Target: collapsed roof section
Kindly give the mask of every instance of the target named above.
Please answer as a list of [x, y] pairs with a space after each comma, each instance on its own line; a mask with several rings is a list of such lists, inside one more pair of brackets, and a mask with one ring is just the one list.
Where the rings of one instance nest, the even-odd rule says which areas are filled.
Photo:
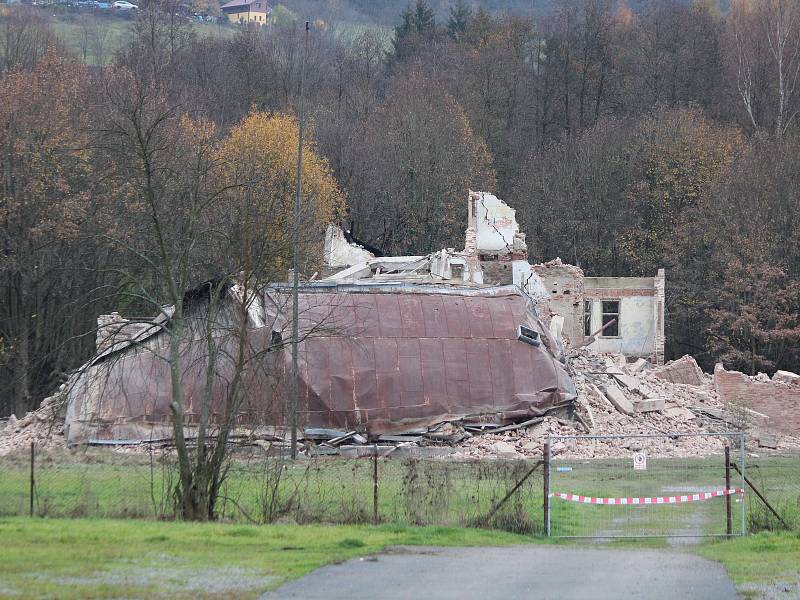
[[[300, 295], [300, 423], [305, 426], [356, 429], [375, 435], [400, 432], [456, 420], [489, 418], [493, 423], [517, 423], [557, 409], [569, 417], [577, 393], [562, 362], [563, 347], [537, 316], [536, 305], [550, 295], [527, 260], [527, 248], [511, 208], [491, 194], [470, 191], [468, 224], [463, 251], [447, 248], [425, 256], [378, 257], [341, 229], [331, 225], [326, 236], [325, 261], [331, 272], [321, 280], [303, 284]], [[99, 331], [116, 331], [121, 340], [98, 336], [98, 351], [103, 358], [86, 364], [70, 387], [67, 420], [68, 440], [73, 443], [88, 439], [138, 440], [170, 437], [172, 395], [164, 325], [170, 314], [166, 308], [150, 328], [134, 328], [117, 314], [99, 324]], [[243, 379], [246, 383], [236, 421], [244, 426], [282, 425], [291, 360], [288, 348], [291, 287], [273, 284], [256, 302], [248, 302], [249, 359]], [[181, 383], [188, 434], [197, 423], [206, 387], [206, 342], [201, 337], [183, 344]], [[229, 360], [218, 366], [211, 395], [211, 421], [222, 418], [232, 376]], [[214, 331], [225, 357], [233, 352], [234, 342], [224, 337], [232, 328], [229, 320], [241, 311], [224, 309]], [[223, 300], [232, 306], [243, 302], [242, 294], [228, 293]], [[197, 309], [202, 303], [202, 296], [192, 297]]]
[[464, 249], [445, 248], [425, 256], [409, 256], [377, 257], [359, 244], [353, 243], [349, 233], [331, 224], [326, 235], [324, 258], [329, 273], [322, 281], [354, 284], [397, 283], [419, 284], [478, 288], [482, 286], [515, 285], [537, 303], [550, 295], [544, 284], [528, 262], [525, 235], [520, 232], [515, 216], [515, 210], [492, 194], [470, 191], [468, 199], [468, 226], [465, 233]]
[[[362, 430], [372, 435], [404, 431], [452, 420], [489, 418], [493, 422], [518, 422], [559, 408], [568, 414], [577, 393], [565, 369], [550, 351], [554, 342], [540, 324], [530, 300], [512, 286], [460, 289], [418, 285], [340, 285], [332, 281], [303, 286], [300, 296], [300, 422], [305, 426]], [[142, 440], [170, 437], [171, 389], [164, 330], [116, 352], [117, 356], [86, 366], [70, 389], [67, 419], [68, 442], [75, 443], [89, 439]], [[269, 352], [288, 325], [290, 287], [271, 287], [263, 301], [265, 326], [250, 329], [250, 351], [259, 358], [246, 366], [244, 400], [235, 420], [240, 425], [283, 425], [284, 388], [290, 374], [291, 357], [286, 345]], [[206, 343], [203, 339], [185, 344], [181, 383], [189, 432], [197, 422], [204, 391]], [[213, 387], [210, 411], [213, 421], [222, 418], [230, 375], [229, 365], [221, 364]]]
[[[568, 409], [575, 397], [575, 389], [563, 365], [555, 360], [549, 349], [554, 343], [540, 324], [531, 302], [512, 286], [464, 289], [422, 285], [344, 285], [322, 283], [304, 289], [301, 300], [302, 328], [308, 330], [324, 320], [346, 327], [345, 335], [311, 336], [303, 342], [301, 374], [301, 402], [305, 408], [304, 423], [315, 426], [332, 426], [348, 429], [362, 427], [372, 434], [398, 432], [454, 420], [486, 416], [512, 423], [561, 407]], [[521, 336], [521, 329], [531, 333]]]

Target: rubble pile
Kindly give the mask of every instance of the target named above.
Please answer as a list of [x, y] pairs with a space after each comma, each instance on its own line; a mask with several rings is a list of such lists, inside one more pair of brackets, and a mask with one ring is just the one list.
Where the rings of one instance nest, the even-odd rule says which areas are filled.
[[63, 431], [63, 419], [59, 415], [60, 395], [55, 395], [44, 399], [38, 409], [27, 413], [23, 418], [17, 419], [15, 415], [11, 415], [8, 419], [0, 422], [0, 456], [2, 456], [29, 449], [31, 442], [35, 444], [37, 449], [53, 449], [66, 448], [66, 444]]
[[[726, 432], [739, 431], [741, 416], [731, 415], [716, 393], [712, 378], [701, 370], [693, 359], [687, 356], [661, 367], [653, 367], [643, 359], [629, 364], [623, 355], [603, 354], [587, 348], [572, 349], [568, 356], [570, 371], [577, 388], [576, 423], [548, 416], [532, 427], [496, 434], [491, 433], [473, 437], [460, 443], [455, 457], [464, 458], [498, 457], [510, 459], [541, 456], [547, 435], [564, 436], [588, 435], [605, 436], [646, 434]], [[596, 458], [630, 456], [632, 452], [644, 449], [653, 455], [679, 457], [719, 454], [721, 447], [721, 439], [712, 437], [644, 438], [637, 438], [555, 442], [551, 449], [552, 455], [570, 458]], [[787, 435], [777, 436], [771, 435], [768, 450], [800, 451], [800, 438]], [[766, 451], [766, 447], [748, 431], [748, 446], [749, 450]]]
[[[747, 434], [747, 449], [751, 452], [800, 452], [800, 437], [778, 432], [771, 427], [767, 416], [744, 407], [731, 408], [719, 397], [714, 380], [702, 371], [692, 357], [686, 356], [660, 367], [654, 367], [643, 358], [629, 363], [623, 355], [602, 353], [583, 347], [567, 351], [566, 362], [578, 394], [572, 419], [563, 414], [534, 418], [522, 423], [496, 423], [457, 421], [394, 435], [382, 435], [377, 438], [380, 455], [393, 454], [395, 450], [427, 449], [429, 455], [459, 459], [489, 458], [514, 459], [541, 457], [547, 436], [626, 436], [644, 434], [735, 432], [744, 428]], [[553, 456], [579, 459], [625, 457], [644, 449], [650, 456], [683, 457], [719, 454], [722, 440], [717, 437], [672, 437], [576, 440], [555, 440], [550, 450]], [[59, 393], [43, 401], [40, 408], [19, 419], [12, 415], [4, 424], [0, 420], [0, 456], [27, 449], [33, 441], [38, 448], [66, 448], [60, 409], [63, 399]], [[306, 429], [300, 437], [304, 452], [310, 455], [366, 456], [376, 442], [360, 432], [325, 429]], [[799, 386], [797, 375], [779, 371], [772, 381], [787, 387]], [[147, 444], [137, 443], [119, 451], [136, 452], [146, 450]], [[238, 442], [263, 444], [250, 432]], [[270, 444], [287, 445], [287, 440], [269, 435]], [[410, 454], [397, 451], [398, 457]], [[748, 378], [760, 382], [759, 376]]]

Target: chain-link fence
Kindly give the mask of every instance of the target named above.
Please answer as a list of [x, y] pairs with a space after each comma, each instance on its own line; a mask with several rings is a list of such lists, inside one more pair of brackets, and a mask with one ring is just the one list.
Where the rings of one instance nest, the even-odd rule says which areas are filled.
[[[718, 445], [718, 451], [700, 458], [673, 456], [684, 448], [689, 455], [697, 439], [678, 435], [550, 438], [551, 459], [547, 478], [541, 461], [512, 461], [489, 459], [468, 461], [396, 457], [365, 458], [321, 457], [296, 460], [258, 450], [234, 451], [216, 509], [220, 520], [257, 523], [287, 522], [372, 523], [489, 527], [545, 535], [549, 519], [551, 535], [602, 537], [727, 535], [729, 500], [731, 534], [777, 528], [800, 530], [800, 457], [756, 456], [746, 452], [743, 465], [739, 434], [703, 438], [706, 444]], [[176, 519], [175, 489], [178, 479], [174, 453], [166, 449], [127, 453], [101, 448], [52, 452], [26, 452], [0, 458], [0, 516], [98, 517]], [[724, 447], [730, 445], [729, 486], [726, 482]], [[746, 487], [744, 501], [741, 494], [701, 496]], [[644, 470], [633, 467], [637, 454], [645, 456]], [[745, 487], [739, 470], [748, 478]], [[545, 503], [545, 488], [551, 496]]]
[[[747, 529], [744, 496], [745, 451], [743, 434], [667, 434], [620, 436], [576, 436], [550, 437], [549, 442], [548, 487], [549, 491], [548, 532], [553, 537], [648, 537], [652, 536], [691, 537], [743, 534]], [[701, 458], [674, 456], [683, 446], [688, 450], [700, 443], [711, 454]]]
[[747, 530], [752, 531], [784, 529], [800, 531], [800, 456], [757, 456], [748, 455], [746, 459], [746, 476], [748, 484], [748, 493], [746, 497], [747, 519]]
[[[283, 521], [345, 523], [392, 522], [419, 525], [484, 526], [530, 533], [542, 533], [543, 491], [541, 461], [505, 461], [491, 460], [459, 461], [413, 458], [363, 458], [319, 457], [293, 461], [284, 456], [239, 451], [233, 455], [216, 509], [221, 520], [260, 523]], [[0, 458], [0, 515], [26, 515], [60, 517], [176, 518], [174, 493], [178, 478], [174, 454], [167, 452], [120, 454], [106, 449], [77, 452], [19, 454]]]

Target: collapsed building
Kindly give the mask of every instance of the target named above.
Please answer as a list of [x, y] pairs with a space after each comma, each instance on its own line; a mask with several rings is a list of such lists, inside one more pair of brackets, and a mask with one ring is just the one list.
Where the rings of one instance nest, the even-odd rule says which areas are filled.
[[[455, 456], [516, 458], [539, 455], [547, 434], [600, 433], [606, 435], [673, 431], [698, 432], [748, 429], [758, 448], [798, 449], [796, 410], [800, 377], [790, 373], [749, 377], [719, 367], [711, 378], [688, 356], [664, 365], [664, 270], [649, 278], [586, 277], [581, 269], [557, 259], [539, 265], [528, 262], [525, 234], [520, 232], [513, 209], [491, 194], [470, 191], [464, 249], [445, 248], [428, 255], [384, 256], [333, 224], [328, 228], [324, 249], [325, 272], [301, 284], [299, 294], [299, 437], [316, 449], [345, 453], [349, 444], [370, 441], [387, 444], [450, 444]], [[0, 454], [44, 436], [40, 429], [59, 402], [66, 397], [65, 439], [70, 443], [128, 443], [172, 438], [169, 362], [165, 360], [172, 308], [164, 306], [158, 318], [133, 321], [114, 313], [98, 318], [97, 354], [36, 412], [6, 426], [11, 435], [0, 435]], [[226, 289], [212, 331], [223, 351], [230, 342], [225, 336], [245, 309], [249, 352], [255, 357], [241, 373], [243, 398], [235, 414], [235, 429], [247, 437], [264, 436], [274, 440], [286, 436], [286, 389], [292, 372], [289, 345], [291, 286], [275, 283], [249, 298], [235, 284]], [[192, 335], [185, 343], [181, 379], [187, 437], [195, 433], [209, 389], [209, 419], [213, 426], [224, 417], [231, 365], [220, 364], [212, 386], [206, 386], [204, 335]], [[714, 440], [686, 438], [658, 450], [665, 455], [696, 455], [717, 450]], [[208, 285], [201, 285], [185, 294], [185, 311], [203, 321], [208, 309]], [[586, 457], [627, 455], [630, 448], [608, 438], [593, 445]]]
[[[320, 280], [304, 282], [299, 293], [300, 316], [299, 422], [305, 427], [359, 430], [373, 437], [427, 427], [456, 420], [487, 421], [503, 426], [551, 413], [570, 419], [576, 392], [561, 358], [564, 349], [538, 316], [537, 307], [548, 293], [525, 259], [527, 250], [511, 210], [493, 196], [472, 194], [470, 220], [464, 250], [445, 249], [427, 256], [379, 257], [350, 243], [339, 229], [329, 228], [324, 255], [332, 273]], [[139, 324], [114, 315], [99, 318], [97, 356], [80, 370], [68, 387], [66, 432], [69, 443], [91, 440], [135, 441], [170, 437], [172, 395], [167, 348], [170, 309], [166, 307], [158, 319]], [[291, 370], [287, 331], [291, 289], [285, 285], [270, 285], [247, 308], [248, 339], [253, 353], [264, 357], [245, 368], [245, 399], [241, 401], [235, 423], [242, 426], [284, 425], [284, 400]], [[184, 342], [185, 365], [181, 378], [186, 428], [190, 437], [198, 422], [205, 390], [205, 343], [202, 334]], [[224, 416], [225, 388], [232, 375], [220, 370], [210, 396], [210, 421], [217, 422]], [[222, 299], [232, 307], [219, 313], [215, 336], [223, 336], [243, 299], [234, 285]], [[209, 305], [202, 286], [185, 296], [187, 314], [203, 315]]]
[[[433, 286], [351, 285], [322, 281], [303, 285], [299, 296], [300, 314], [299, 422], [306, 427], [364, 431], [371, 436], [429, 426], [446, 421], [487, 416], [505, 423], [558, 411], [567, 417], [576, 393], [565, 368], [549, 351], [556, 343], [538, 321], [531, 303], [511, 286], [453, 290]], [[69, 442], [92, 440], [137, 441], [171, 436], [171, 392], [164, 329], [153, 326], [129, 341], [113, 343], [84, 369], [68, 391], [67, 436]], [[268, 288], [248, 330], [249, 345], [260, 358], [248, 363], [242, 376], [244, 398], [235, 417], [237, 426], [283, 425], [286, 381], [291, 372], [289, 347], [275, 340], [286, 339], [291, 289], [285, 285]], [[196, 427], [204, 399], [206, 341], [202, 338], [185, 343], [185, 366], [181, 378], [188, 436]], [[212, 424], [224, 417], [225, 388], [231, 377], [222, 367], [217, 375], [209, 407]]]
[[[556, 272], [556, 264], [530, 265], [524, 233], [520, 233], [513, 209], [491, 194], [470, 191], [464, 249], [446, 248], [428, 255], [382, 257], [357, 244], [341, 228], [329, 227], [323, 251], [328, 272], [322, 279], [304, 282], [300, 291], [299, 421], [304, 427], [362, 431], [372, 437], [435, 426], [444, 422], [491, 423], [500, 428], [551, 413], [571, 420], [577, 391], [563, 361], [565, 343], [575, 343], [571, 332], [588, 320], [582, 314], [588, 287], [579, 270], [572, 270], [572, 284]], [[170, 314], [168, 306], [158, 319], [143, 323], [130, 322], [116, 314], [99, 318], [97, 356], [81, 369], [68, 389], [67, 441], [105, 440], [130, 441], [170, 437], [172, 391], [166, 349]], [[247, 325], [251, 352], [264, 358], [249, 364], [242, 376], [245, 392], [236, 416], [237, 426], [284, 425], [285, 397], [290, 368], [287, 340], [289, 287], [273, 284], [247, 305]], [[636, 290], [651, 301], [648, 330], [642, 338], [641, 327], [629, 325], [638, 313], [625, 306], [617, 310], [614, 336], [636, 356], [656, 356], [654, 344], [639, 344], [658, 330], [656, 284], [647, 297], [639, 280], [628, 287], [619, 279], [617, 288], [606, 288], [597, 298], [631, 298], [619, 289]], [[189, 435], [198, 422], [205, 399], [205, 343], [202, 334], [185, 343], [186, 368], [181, 375], [185, 420]], [[211, 390], [209, 416], [212, 423], [224, 417], [226, 385], [232, 376], [222, 367]], [[221, 337], [244, 299], [234, 285], [222, 299], [232, 305], [217, 317], [215, 336]], [[209, 302], [201, 286], [185, 296], [187, 311], [203, 315]], [[627, 343], [628, 332], [637, 336], [633, 345]]]
[[654, 277], [586, 277], [580, 267], [563, 263], [559, 258], [540, 264], [529, 264], [526, 235], [520, 232], [515, 210], [492, 194], [470, 191], [468, 203], [468, 224], [463, 251], [444, 249], [429, 256], [379, 257], [351, 240], [341, 228], [330, 226], [326, 238], [325, 255], [327, 267], [340, 270], [329, 276], [329, 280], [358, 282], [402, 279], [409, 283], [435, 282], [456, 285], [514, 285], [534, 301], [538, 315], [554, 337], [572, 347], [588, 346], [597, 351], [621, 354], [632, 359], [645, 358], [657, 366], [664, 363], [665, 272], [660, 268]]

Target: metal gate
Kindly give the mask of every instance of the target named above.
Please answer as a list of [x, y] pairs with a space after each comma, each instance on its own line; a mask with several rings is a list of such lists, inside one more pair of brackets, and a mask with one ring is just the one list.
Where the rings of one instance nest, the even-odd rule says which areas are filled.
[[548, 536], [569, 538], [694, 537], [741, 535], [746, 532], [744, 493], [745, 470], [744, 433], [699, 433], [594, 436], [549, 436], [545, 451], [545, 525]]

